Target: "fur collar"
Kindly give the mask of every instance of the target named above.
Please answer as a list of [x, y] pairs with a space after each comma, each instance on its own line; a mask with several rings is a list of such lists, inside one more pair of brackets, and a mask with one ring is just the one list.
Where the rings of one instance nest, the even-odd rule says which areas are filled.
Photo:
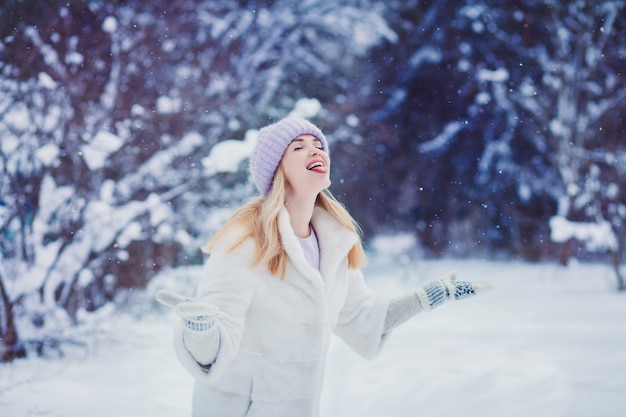
[[346, 257], [349, 251], [357, 241], [358, 237], [353, 232], [342, 225], [327, 211], [319, 207], [315, 207], [311, 222], [317, 236], [320, 249], [320, 272], [311, 266], [305, 257], [303, 249], [292, 228], [287, 210], [283, 206], [279, 218], [279, 228], [284, 248], [289, 259], [296, 269], [316, 287], [322, 286], [322, 276], [327, 276], [333, 272]]

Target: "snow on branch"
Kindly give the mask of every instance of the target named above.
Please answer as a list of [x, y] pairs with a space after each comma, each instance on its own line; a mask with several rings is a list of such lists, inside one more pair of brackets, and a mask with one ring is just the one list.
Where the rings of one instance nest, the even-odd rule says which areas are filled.
[[102, 168], [110, 155], [116, 152], [124, 145], [124, 141], [118, 136], [112, 133], [104, 131], [99, 131], [89, 143], [82, 146], [81, 149], [86, 163], [90, 170], [96, 170]]
[[503, 83], [509, 80], [509, 71], [505, 68], [497, 68], [499, 69], [492, 70], [484, 69], [480, 69], [477, 73], [477, 80], [484, 82]]
[[429, 141], [423, 143], [418, 146], [418, 150], [423, 153], [437, 152], [444, 150], [451, 142], [454, 137], [467, 125], [467, 121], [455, 121], [447, 124], [444, 128], [442, 132]]
[[257, 139], [258, 130], [251, 129], [246, 132], [245, 137], [243, 141], [234, 139], [226, 140], [219, 142], [212, 147], [209, 155], [201, 160], [204, 168], [204, 174], [208, 176], [218, 173], [228, 172], [233, 173], [238, 171], [241, 162], [250, 156]]
[[605, 250], [616, 250], [618, 247], [617, 239], [613, 231], [610, 223], [606, 221], [594, 222], [573, 222], [561, 216], [553, 216], [550, 220], [551, 239], [555, 242], [562, 243], [571, 239], [575, 239], [583, 243], [587, 250], [598, 252]]

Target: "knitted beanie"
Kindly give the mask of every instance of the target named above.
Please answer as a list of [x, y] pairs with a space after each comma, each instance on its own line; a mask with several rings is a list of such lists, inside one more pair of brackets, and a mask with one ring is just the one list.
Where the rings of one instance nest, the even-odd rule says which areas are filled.
[[272, 186], [274, 175], [285, 151], [291, 142], [300, 135], [309, 134], [314, 136], [321, 141], [322, 147], [325, 152], [329, 152], [328, 144], [324, 135], [319, 128], [310, 122], [304, 119], [290, 117], [281, 120], [273, 124], [263, 127], [259, 132], [256, 144], [251, 155], [249, 168], [252, 179], [260, 193], [266, 196], [269, 192]]

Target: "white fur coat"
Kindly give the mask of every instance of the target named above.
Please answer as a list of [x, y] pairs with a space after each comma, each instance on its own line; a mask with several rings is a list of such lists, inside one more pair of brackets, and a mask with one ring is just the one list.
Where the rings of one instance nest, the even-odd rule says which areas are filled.
[[316, 207], [312, 221], [320, 246], [320, 272], [310, 265], [291, 227], [287, 211], [283, 209], [279, 221], [279, 229], [288, 258], [285, 280], [281, 281], [262, 267], [249, 268], [255, 249], [253, 241], [248, 241], [229, 254], [216, 250], [208, 259], [204, 276], [198, 287], [197, 297], [220, 308], [217, 324], [221, 340], [217, 359], [208, 370], [199, 367], [182, 343], [182, 324], [177, 327], [174, 338], [175, 351], [183, 366], [194, 376], [193, 417], [265, 417], [317, 417], [327, 351], [332, 333], [341, 337], [354, 350], [366, 358], [372, 358], [378, 353], [384, 338], [382, 331], [389, 300], [366, 287], [361, 272], [347, 267], [347, 254], [358, 238], [322, 209]]

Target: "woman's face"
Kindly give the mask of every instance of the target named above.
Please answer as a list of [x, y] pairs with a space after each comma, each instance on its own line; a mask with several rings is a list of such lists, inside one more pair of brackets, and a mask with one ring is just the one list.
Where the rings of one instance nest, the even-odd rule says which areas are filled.
[[309, 134], [305, 134], [297, 137], [292, 141], [286, 150], [282, 158], [282, 165], [286, 180], [287, 191], [299, 193], [311, 193], [316, 195], [324, 189], [330, 186], [330, 160], [328, 155], [323, 149], [321, 141], [314, 136]]

